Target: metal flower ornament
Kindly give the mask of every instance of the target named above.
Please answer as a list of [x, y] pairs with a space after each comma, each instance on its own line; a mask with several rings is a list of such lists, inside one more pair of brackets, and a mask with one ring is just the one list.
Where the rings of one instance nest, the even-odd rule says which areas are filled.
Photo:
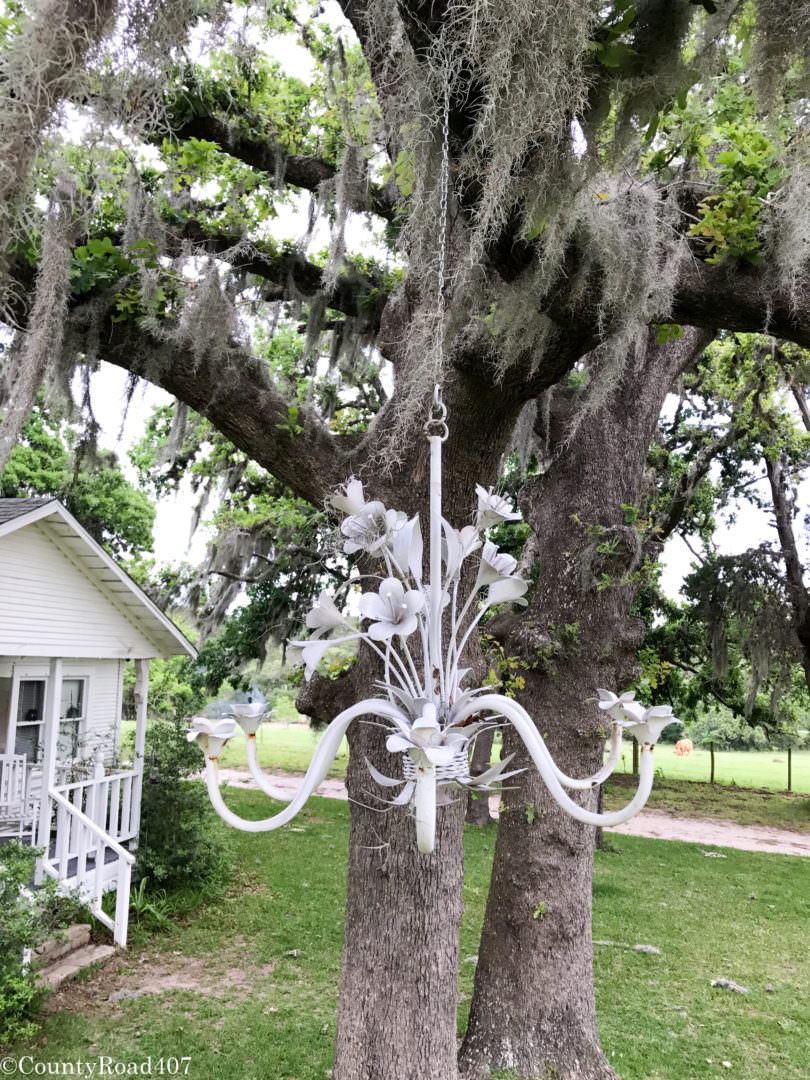
[[[392, 795], [389, 805], [411, 808], [419, 851], [428, 854], [434, 849], [438, 789], [449, 786], [480, 791], [494, 790], [517, 772], [507, 770], [512, 755], [476, 776], [470, 773], [472, 742], [487, 727], [512, 724], [553, 797], [572, 817], [586, 824], [608, 826], [621, 823], [640, 811], [649, 797], [654, 776], [653, 749], [664, 727], [676, 721], [669, 706], [643, 707], [630, 692], [619, 696], [607, 690], [598, 690], [598, 706], [610, 720], [610, 749], [603, 768], [587, 778], [570, 778], [557, 767], [529, 714], [515, 701], [487, 687], [469, 686], [471, 671], [461, 666], [466, 646], [487, 611], [498, 604], [524, 604], [528, 583], [516, 575], [517, 561], [485, 537], [488, 529], [502, 522], [520, 520], [520, 515], [504, 498], [478, 485], [476, 521], [458, 530], [442, 516], [442, 444], [447, 437], [446, 410], [437, 387], [426, 432], [430, 448], [429, 578], [423, 576], [423, 540], [420, 520], [366, 498], [362, 483], [354, 478], [330, 502], [345, 515], [341, 528], [344, 554], [362, 553], [380, 563], [379, 586], [359, 597], [359, 623], [342, 614], [329, 592], [322, 592], [306, 620], [310, 638], [293, 643], [308, 680], [327, 651], [337, 645], [361, 641], [378, 655], [384, 670], [378, 696], [357, 702], [334, 718], [322, 737], [304, 779], [285, 809], [265, 820], [245, 821], [227, 808], [220, 792], [217, 761], [220, 750], [240, 725], [246, 737], [248, 766], [259, 787], [274, 799], [291, 799], [268, 782], [257, 761], [256, 733], [265, 705], [234, 705], [232, 718], [216, 722], [196, 717], [189, 735], [206, 753], [206, 780], [212, 804], [227, 823], [249, 832], [269, 831], [288, 823], [322, 782], [352, 721], [371, 716], [388, 728], [386, 746], [393, 759], [401, 760], [401, 777], [386, 776], [367, 761], [370, 776]], [[592, 789], [610, 776], [618, 762], [624, 732], [635, 738], [641, 747], [639, 785], [633, 800], [620, 811], [599, 814], [583, 808], [565, 791]], [[478, 561], [474, 585], [462, 604], [459, 599], [463, 568], [469, 559]]]

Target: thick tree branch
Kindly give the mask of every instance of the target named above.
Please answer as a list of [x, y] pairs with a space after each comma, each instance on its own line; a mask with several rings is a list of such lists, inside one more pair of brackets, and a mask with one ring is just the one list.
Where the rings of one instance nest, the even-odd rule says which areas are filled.
[[765, 332], [810, 349], [810, 292], [797, 301], [776, 289], [767, 262], [758, 267], [712, 265], [692, 260], [683, 267], [676, 290], [670, 318], [680, 323], [714, 329], [722, 328], [744, 332]]
[[[298, 496], [318, 505], [329, 491], [345, 479], [343, 447], [308, 406], [295, 405], [295, 413], [270, 380], [261, 362], [235, 344], [225, 356], [195, 353], [191, 346], [177, 337], [155, 338], [134, 321], [107, 322], [102, 332], [99, 357], [160, 386], [210, 420], [217, 429]], [[84, 307], [73, 312], [72, 325], [81, 340], [88, 331]]]
[[805, 387], [800, 385], [796, 381], [791, 381], [789, 385], [795, 401], [800, 412], [805, 429], [810, 433], [810, 407], [808, 404]]
[[[300, 299], [310, 300], [320, 292], [322, 284], [322, 268], [294, 250], [269, 251], [236, 235], [209, 231], [197, 220], [190, 220], [169, 237], [168, 254], [179, 257], [184, 253], [184, 242], [191, 240], [199, 251], [216, 256], [224, 256], [233, 268], [263, 278], [269, 284], [264, 295], [267, 300]], [[382, 311], [388, 296], [388, 289], [382, 274], [362, 273], [348, 264], [338, 277], [335, 288], [328, 298], [328, 306], [351, 317], [360, 317], [372, 329], [378, 328]]]
[[[335, 165], [322, 158], [311, 155], [288, 155], [284, 148], [271, 139], [251, 136], [218, 117], [211, 115], [198, 115], [173, 128], [173, 137], [178, 140], [195, 138], [218, 144], [224, 152], [268, 176], [270, 186], [283, 183], [317, 193], [321, 184], [334, 178], [338, 172]], [[397, 206], [397, 188], [392, 182], [383, 186], [368, 184], [364, 193], [350, 208], [357, 212], [370, 212], [390, 221], [395, 217]]]
[[700, 449], [686, 470], [680, 477], [669, 503], [656, 524], [655, 535], [661, 543], [670, 537], [682, 520], [698, 485], [708, 472], [714, 459], [737, 440], [739, 433], [734, 427], [729, 427], [724, 434], [708, 443]]

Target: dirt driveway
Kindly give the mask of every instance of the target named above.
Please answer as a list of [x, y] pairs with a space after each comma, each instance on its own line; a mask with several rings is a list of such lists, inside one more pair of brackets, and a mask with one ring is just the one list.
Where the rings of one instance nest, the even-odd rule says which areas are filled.
[[[609, 832], [660, 839], [672, 839], [720, 847], [727, 847], [756, 852], [767, 852], [810, 857], [810, 835], [767, 826], [743, 825], [726, 819], [677, 817], [662, 811], [647, 809], [626, 823], [609, 830]], [[246, 769], [220, 769], [222, 780], [234, 786], [252, 788], [256, 786]], [[343, 780], [329, 777], [316, 791], [319, 796], [346, 800], [347, 794]], [[285, 774], [275, 774], [267, 777], [276, 787], [294, 792], [300, 782], [301, 776]], [[491, 812], [497, 817], [499, 800], [495, 796], [490, 801]]]

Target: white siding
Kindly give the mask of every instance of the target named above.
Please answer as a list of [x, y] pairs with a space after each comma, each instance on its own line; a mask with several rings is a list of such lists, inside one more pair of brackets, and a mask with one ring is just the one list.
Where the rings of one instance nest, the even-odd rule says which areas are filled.
[[[79, 729], [79, 751], [76, 759], [83, 762], [93, 759], [96, 749], [101, 748], [106, 765], [112, 765], [116, 758], [120, 740], [120, 727], [123, 674], [123, 662], [115, 659], [97, 660], [82, 658], [70, 658], [63, 661], [63, 679], [85, 679], [85, 706]], [[49, 675], [49, 663], [20, 657], [0, 657], [0, 682], [15, 669], [25, 677], [47, 679]], [[0, 753], [5, 749], [5, 737], [7, 729], [9, 703], [0, 700]]]
[[159, 652], [118, 604], [114, 603], [49, 537], [41, 524], [35, 523], [0, 538], [0, 654], [48, 657], [61, 656], [104, 658], [154, 657]]
[[82, 745], [79, 753], [82, 758], [91, 758], [97, 746], [103, 750], [105, 762], [109, 765], [115, 757], [119, 738], [119, 682], [122, 677], [121, 662], [116, 660], [100, 660], [81, 663], [74, 661], [64, 663], [64, 678], [76, 677], [85, 674], [89, 676], [86, 715], [81, 731]]

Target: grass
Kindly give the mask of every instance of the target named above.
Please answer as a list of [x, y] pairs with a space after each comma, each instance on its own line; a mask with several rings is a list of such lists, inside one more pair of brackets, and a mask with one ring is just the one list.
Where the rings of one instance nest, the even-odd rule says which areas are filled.
[[[719, 784], [768, 789], [780, 791], [787, 789], [787, 751], [769, 749], [760, 751], [715, 751], [715, 781]], [[690, 756], [679, 757], [674, 754], [674, 747], [670, 744], [658, 744], [655, 753], [657, 774], [667, 779], [687, 780], [708, 782], [710, 777], [710, 750], [695, 748]], [[794, 750], [792, 754], [792, 791], [800, 793], [810, 793], [810, 750]], [[619, 772], [630, 772], [632, 765], [632, 749], [628, 746], [624, 751], [618, 767]]]
[[[206, 902], [163, 934], [134, 947], [98, 976], [59, 994], [38, 1038], [17, 1050], [39, 1061], [75, 1061], [101, 1054], [123, 1062], [190, 1056], [189, 1077], [203, 1080], [325, 1080], [332, 1058], [344, 901], [349, 806], [334, 799], [308, 805], [292, 827], [270, 834], [235, 834], [238, 877], [228, 895]], [[727, 851], [724, 858], [707, 858], [698, 845], [620, 837], [621, 853], [597, 852], [594, 894], [594, 939], [656, 945], [662, 955], [643, 954], [622, 947], [597, 946], [595, 959], [598, 1009], [602, 1041], [623, 1080], [689, 1080], [729, 1075], [738, 1080], [806, 1080], [810, 1055], [810, 972], [806, 963], [809, 904], [806, 863], [798, 858]], [[465, 1025], [482, 921], [495, 832], [469, 829], [466, 835], [465, 919], [462, 927], [459, 1030]], [[227, 802], [247, 817], [266, 813], [266, 800], [256, 792], [231, 789]], [[139, 986], [149, 971], [156, 987], [176, 987], [115, 1004], [107, 1000], [114, 989]], [[749, 988], [747, 997], [710, 987], [716, 977], [726, 977]]]
[[[665, 811], [681, 817], [714, 818], [733, 820], [742, 825], [761, 825], [810, 833], [810, 796], [803, 794], [793, 794], [683, 780], [668, 780], [657, 775], [646, 807]], [[631, 775], [617, 774], [605, 785], [605, 808], [612, 810], [627, 804], [635, 790], [637, 781]]]
[[[258, 754], [261, 765], [266, 768], [288, 773], [305, 773], [322, 733], [314, 730], [307, 724], [284, 724], [272, 723], [263, 725], [257, 736]], [[243, 738], [236, 738], [228, 743], [219, 759], [222, 767], [245, 767], [245, 747]], [[348, 743], [344, 737], [340, 749], [329, 771], [330, 776], [345, 778], [348, 761]]]

